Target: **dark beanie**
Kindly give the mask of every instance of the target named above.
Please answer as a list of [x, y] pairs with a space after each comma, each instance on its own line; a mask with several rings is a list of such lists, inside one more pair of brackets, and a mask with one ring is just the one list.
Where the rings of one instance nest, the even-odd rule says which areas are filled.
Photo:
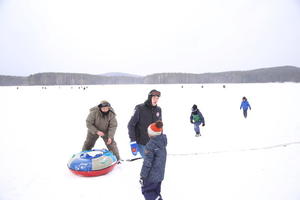
[[111, 107], [110, 103], [108, 101], [104, 100], [103, 101], [102, 100], [98, 106], [99, 108], [104, 107]]
[[153, 96], [157, 96], [160, 97], [161, 93], [157, 90], [154, 89], [152, 90], [148, 93], [148, 99], [147, 100], [149, 105], [151, 105], [151, 99]]
[[192, 108], [192, 111], [195, 112], [198, 108], [196, 104], [194, 104]]
[[148, 97], [156, 96], [160, 97], [161, 93], [157, 90], [154, 89], [150, 91], [148, 95]]

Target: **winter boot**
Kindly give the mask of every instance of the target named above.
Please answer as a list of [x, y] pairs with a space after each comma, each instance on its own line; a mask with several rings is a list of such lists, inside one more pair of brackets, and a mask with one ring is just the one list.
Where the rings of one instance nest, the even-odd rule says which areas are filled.
[[198, 137], [201, 136], [200, 132], [196, 132], [196, 135], [194, 136]]
[[117, 159], [117, 164], [122, 164], [123, 161], [124, 163], [124, 160], [120, 159], [118, 161]]

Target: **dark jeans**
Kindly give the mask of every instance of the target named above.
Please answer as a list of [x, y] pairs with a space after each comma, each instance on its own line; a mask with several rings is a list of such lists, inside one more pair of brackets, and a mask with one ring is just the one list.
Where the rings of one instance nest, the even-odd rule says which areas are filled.
[[144, 196], [145, 200], [163, 200], [160, 193], [161, 191], [161, 182], [155, 183], [144, 182], [144, 184], [141, 189], [142, 189], [142, 193]]
[[243, 114], [246, 119], [247, 117], [247, 110], [243, 110]]
[[144, 157], [145, 145], [137, 144], [138, 146], [139, 152], [143, 159]]

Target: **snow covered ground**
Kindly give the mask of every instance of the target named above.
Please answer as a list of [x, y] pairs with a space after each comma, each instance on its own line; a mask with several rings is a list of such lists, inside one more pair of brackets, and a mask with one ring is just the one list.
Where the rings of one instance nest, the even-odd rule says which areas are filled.
[[[67, 199], [77, 200], [106, 199], [143, 200], [138, 181], [142, 160], [131, 162], [124, 162], [107, 175], [98, 177], [80, 177], [73, 174], [67, 169], [67, 162], [72, 155], [80, 151], [86, 136], [85, 122], [89, 109], [104, 99], [110, 101], [117, 114], [119, 124], [116, 134], [116, 140], [123, 159], [132, 157], [129, 146], [127, 126], [135, 105], [144, 102], [150, 89], [159, 89], [162, 93], [159, 103], [163, 110], [164, 131], [168, 138], [168, 154], [165, 179], [162, 185], [162, 194], [165, 200], [196, 200], [200, 199], [211, 200], [300, 200], [300, 194], [300, 92], [300, 84], [288, 83], [274, 83], [270, 84], [226, 84], [225, 88], [220, 84], [188, 85], [107, 85], [89, 86], [85, 90], [76, 86], [49, 86], [43, 90], [42, 86], [22, 87], [0, 87], [0, 159], [0, 200], [44, 200]], [[192, 104], [197, 104], [206, 119], [206, 126], [201, 129], [203, 135], [197, 139], [194, 135], [193, 126], [188, 122]], [[244, 119], [239, 108], [242, 96], [246, 96], [253, 108], [248, 114], [248, 118]], [[96, 148], [105, 147], [101, 139], [97, 141]]]

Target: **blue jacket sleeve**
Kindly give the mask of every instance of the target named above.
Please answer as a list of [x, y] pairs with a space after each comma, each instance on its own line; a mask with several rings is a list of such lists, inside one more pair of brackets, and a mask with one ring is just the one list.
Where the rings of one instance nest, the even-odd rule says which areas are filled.
[[248, 102], [248, 106], [250, 109], [251, 111], [251, 107], [248, 101], [247, 104]]
[[131, 141], [136, 141], [135, 131], [135, 127], [139, 120], [139, 110], [137, 106], [136, 105], [134, 113], [130, 120], [128, 124], [128, 132], [130, 140]]

